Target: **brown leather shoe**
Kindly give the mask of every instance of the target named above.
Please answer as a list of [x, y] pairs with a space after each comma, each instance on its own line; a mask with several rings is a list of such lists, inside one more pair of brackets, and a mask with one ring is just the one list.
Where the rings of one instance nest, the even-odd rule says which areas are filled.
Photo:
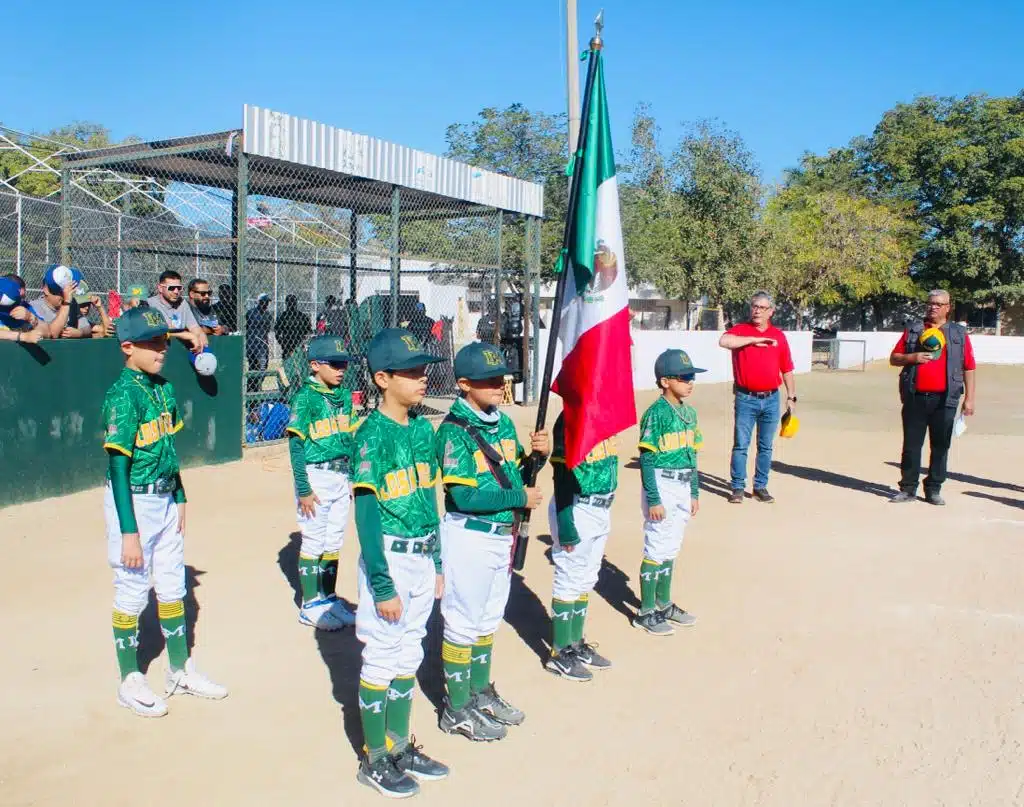
[[744, 490], [737, 490], [733, 489], [727, 501], [731, 504], [742, 504], [744, 499]]
[[763, 489], [754, 489], [753, 494], [754, 499], [762, 503], [774, 503], [775, 501], [774, 497], [769, 493], [767, 489], [761, 488]]

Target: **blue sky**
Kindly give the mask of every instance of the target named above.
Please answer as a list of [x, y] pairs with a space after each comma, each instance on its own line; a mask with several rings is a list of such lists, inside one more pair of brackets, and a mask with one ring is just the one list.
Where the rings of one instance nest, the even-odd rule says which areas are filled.
[[[43, 131], [78, 119], [103, 123], [118, 138], [131, 134], [151, 139], [240, 127], [242, 103], [265, 106], [431, 151], [442, 152], [446, 125], [471, 120], [481, 108], [519, 102], [539, 111], [565, 110], [563, 0], [360, 0], [331, 0], [219, 2], [180, 0], [172, 4], [111, 1], [85, 6], [65, 0], [8, 0], [3, 13], [6, 63], [0, 121], [19, 130]], [[807, 150], [821, 152], [871, 130], [885, 109], [920, 94], [1017, 93], [1024, 85], [1024, 3], [983, 1], [747, 2], [691, 3], [674, 0], [604, 0], [607, 83], [618, 150], [628, 147], [629, 125], [637, 102], [649, 101], [671, 147], [687, 121], [715, 117], [742, 135], [771, 182]], [[581, 50], [601, 3], [579, 0]], [[48, 31], [49, 54], [42, 58], [40, 29]]]

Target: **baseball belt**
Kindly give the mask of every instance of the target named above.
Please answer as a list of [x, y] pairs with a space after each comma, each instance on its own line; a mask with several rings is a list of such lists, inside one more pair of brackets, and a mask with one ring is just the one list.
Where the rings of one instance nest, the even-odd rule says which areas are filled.
[[502, 524], [480, 519], [465, 518], [458, 526], [474, 531], [505, 536], [512, 534], [513, 528], [512, 524]]
[[599, 508], [608, 509], [611, 507], [615, 497], [614, 493], [598, 495], [577, 496], [575, 502], [586, 504]]
[[662, 478], [672, 480], [689, 481], [692, 475], [692, 469], [658, 469], [657, 474]]
[[436, 532], [419, 538], [392, 538], [389, 550], [396, 553], [403, 554], [432, 555], [436, 544]]
[[339, 472], [348, 473], [349, 469], [349, 463], [348, 459], [334, 459], [327, 461], [307, 464], [308, 467], [324, 470]]
[[165, 494], [172, 493], [177, 489], [178, 483], [176, 478], [165, 478], [156, 479], [154, 482], [142, 485], [130, 485], [130, 492], [133, 494]]

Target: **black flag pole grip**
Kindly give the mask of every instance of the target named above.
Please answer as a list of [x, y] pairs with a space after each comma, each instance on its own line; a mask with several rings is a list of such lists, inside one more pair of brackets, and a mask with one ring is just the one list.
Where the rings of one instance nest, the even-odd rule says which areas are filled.
[[[575, 153], [572, 157], [573, 172], [560, 256], [562, 267], [557, 279], [553, 308], [549, 327], [544, 372], [539, 396], [535, 432], [545, 428], [552, 381], [552, 377], [566, 284], [573, 271], [568, 251], [573, 232], [573, 223], [579, 195], [579, 174], [589, 135], [589, 111], [598, 58], [603, 44], [599, 35], [591, 39], [587, 74], [581, 112], [581, 126]], [[530, 510], [524, 510], [518, 528], [512, 559], [512, 568], [520, 572], [524, 567], [529, 536]], [[535, 487], [538, 471], [543, 463], [531, 454], [524, 462], [524, 487]]]

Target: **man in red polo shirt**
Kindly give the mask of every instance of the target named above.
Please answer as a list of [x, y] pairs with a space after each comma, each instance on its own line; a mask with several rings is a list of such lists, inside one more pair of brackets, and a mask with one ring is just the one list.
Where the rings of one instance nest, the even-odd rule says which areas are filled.
[[[923, 441], [927, 431], [930, 445], [929, 473], [924, 482], [925, 500], [932, 505], [945, 505], [940, 489], [946, 478], [947, 457], [960, 398], [965, 393], [962, 414], [969, 416], [974, 414], [976, 364], [972, 345], [965, 327], [948, 320], [950, 309], [950, 295], [942, 289], [929, 292], [925, 321], [911, 324], [905, 331], [890, 356], [890, 365], [901, 367], [900, 380], [903, 436], [900, 490], [890, 501], [894, 503], [914, 502], [919, 479]], [[945, 338], [945, 344], [937, 355], [923, 349], [919, 343], [922, 333], [929, 328], [940, 328]]]
[[731, 488], [730, 503], [739, 504], [743, 502], [746, 481], [748, 452], [755, 425], [757, 432], [757, 450], [753, 488], [753, 497], [760, 502], [771, 503], [775, 500], [767, 490], [774, 438], [781, 414], [779, 387], [784, 383], [787, 395], [787, 409], [793, 411], [797, 402], [793, 362], [788, 342], [783, 332], [770, 323], [775, 307], [768, 292], [760, 291], [752, 297], [750, 321], [733, 326], [720, 339], [720, 346], [731, 351], [734, 377], [734, 440], [731, 459]]

